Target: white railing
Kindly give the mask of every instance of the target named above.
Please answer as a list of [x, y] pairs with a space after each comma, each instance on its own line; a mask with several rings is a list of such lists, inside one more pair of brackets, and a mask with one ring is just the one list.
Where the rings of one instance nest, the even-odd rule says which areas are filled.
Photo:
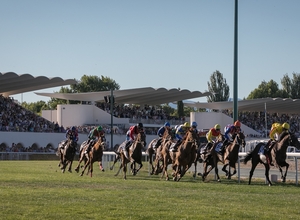
[[[54, 153], [48, 152], [50, 153], [44, 152], [0, 152], [0, 160], [5, 160], [3, 159], [10, 160], [27, 160], [29, 159], [29, 155], [37, 154], [56, 154]], [[115, 152], [111, 151], [105, 151], [103, 157], [103, 166], [108, 168], [110, 162], [114, 161]], [[296, 159], [300, 158], [300, 153], [295, 153], [289, 152], [285, 154], [288, 156], [286, 157], [294, 157], [295, 163], [295, 174], [296, 172], [295, 179], [296, 185], [298, 185], [298, 160]], [[239, 154], [239, 158], [237, 162], [238, 163], [237, 174], [238, 178], [238, 182], [240, 182], [240, 161], [241, 157], [245, 157], [247, 153], [248, 152], [240, 152]], [[144, 158], [145, 156], [145, 161], [148, 161], [148, 154], [144, 152], [143, 153]]]

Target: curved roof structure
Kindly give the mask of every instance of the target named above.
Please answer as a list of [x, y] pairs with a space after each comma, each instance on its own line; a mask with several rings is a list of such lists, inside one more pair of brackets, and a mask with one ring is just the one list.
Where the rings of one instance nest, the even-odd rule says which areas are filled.
[[9, 72], [5, 73], [0, 73], [0, 94], [2, 94], [7, 97], [7, 96], [33, 91], [42, 89], [55, 87], [60, 86], [75, 84], [77, 83], [76, 80], [72, 79], [63, 80], [63, 79], [59, 77], [49, 78], [42, 76], [35, 77], [29, 74], [25, 74], [19, 75], [13, 72]]
[[[151, 87], [145, 87], [143, 88], [139, 88], [123, 90], [117, 90], [113, 91], [113, 95], [116, 103], [131, 104], [146, 104], [151, 105], [168, 103], [172, 102], [201, 97], [203, 97], [213, 94], [209, 92], [202, 93], [198, 91], [194, 91], [173, 89], [168, 90], [164, 88], [155, 89]], [[56, 98], [68, 100], [87, 101], [93, 101], [104, 102], [104, 96], [111, 96], [111, 91], [103, 91], [101, 92], [79, 93], [35, 93], [38, 95], [46, 96]]]
[[[285, 98], [287, 99], [279, 98], [262, 98], [260, 99], [244, 100], [238, 101], [238, 111], [239, 111], [262, 112], [266, 110], [267, 112], [274, 113], [298, 114], [300, 113], [300, 99], [293, 99]], [[202, 103], [198, 102], [194, 103], [184, 103], [184, 105], [192, 107], [201, 108], [213, 109], [220, 110], [226, 109], [233, 110], [233, 103], [232, 101], [228, 102], [224, 102], [220, 102]]]

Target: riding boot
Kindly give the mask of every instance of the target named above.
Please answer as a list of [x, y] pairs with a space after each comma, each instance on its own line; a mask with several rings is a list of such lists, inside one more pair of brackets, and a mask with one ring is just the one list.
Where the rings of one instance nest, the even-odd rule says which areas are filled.
[[157, 142], [154, 147], [154, 150], [158, 148], [158, 147], [161, 143], [162, 142], [162, 138], [161, 138], [157, 140]]
[[125, 157], [129, 159], [129, 150], [131, 143], [132, 142], [128, 141], [125, 146], [125, 150], [124, 153]]

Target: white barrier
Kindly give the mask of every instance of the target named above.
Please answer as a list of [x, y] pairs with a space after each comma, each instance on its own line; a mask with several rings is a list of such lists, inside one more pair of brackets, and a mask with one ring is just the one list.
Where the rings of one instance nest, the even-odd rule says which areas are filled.
[[[9, 160], [28, 160], [28, 155], [37, 154], [52, 154], [54, 153], [34, 152], [0, 152], [0, 159], [3, 160], [3, 155], [9, 155]], [[103, 166], [107, 168], [108, 168], [108, 163], [114, 161], [114, 158], [115, 152], [111, 151], [105, 151], [103, 157]], [[298, 165], [297, 158], [300, 158], [300, 153], [294, 153], [288, 152], [290, 153], [286, 153], [287, 157], [294, 157], [295, 161], [295, 173], [296, 171], [295, 180], [297, 186], [298, 184]], [[240, 152], [239, 154], [239, 158], [237, 162], [238, 164], [238, 169], [237, 167], [238, 172], [237, 173], [238, 177], [238, 181], [240, 184], [240, 159], [241, 157], [245, 157], [247, 153], [245, 152]], [[144, 152], [141, 154], [145, 157], [145, 161], [148, 161], [148, 154]]]

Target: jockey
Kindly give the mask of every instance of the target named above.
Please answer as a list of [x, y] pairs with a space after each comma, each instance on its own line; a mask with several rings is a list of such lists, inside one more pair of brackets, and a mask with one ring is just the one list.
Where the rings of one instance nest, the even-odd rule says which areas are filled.
[[270, 139], [265, 146], [265, 150], [267, 154], [267, 156], [269, 160], [270, 165], [273, 165], [271, 160], [272, 160], [270, 153], [271, 150], [274, 145], [275, 142], [282, 139], [288, 132], [290, 128], [290, 125], [286, 122], [282, 124], [280, 123], [273, 123], [271, 129], [270, 133], [269, 135]]
[[191, 125], [187, 122], [185, 122], [185, 123], [178, 126], [175, 132], [175, 136], [177, 140], [177, 141], [173, 148], [175, 152], [176, 150], [177, 152], [177, 147], [182, 143], [183, 139], [184, 135], [185, 137], [186, 132], [190, 126]]
[[191, 127], [194, 128], [195, 131], [198, 135], [197, 124], [194, 120], [194, 123], [193, 121]]
[[206, 146], [207, 151], [208, 150], [212, 147], [213, 143], [215, 143], [221, 134], [221, 130], [220, 132], [221, 126], [218, 124], [217, 124], [212, 128], [210, 129], [206, 135], [207, 140], [208, 142]]
[[224, 135], [225, 139], [222, 146], [220, 150], [222, 152], [227, 144], [230, 142], [233, 142], [233, 136], [234, 136], [238, 133], [240, 132], [241, 124], [239, 120], [238, 120], [233, 123], [235, 124], [230, 124], [226, 126], [225, 125], [224, 132], [225, 132]]
[[87, 141], [88, 146], [85, 152], [83, 153], [88, 154], [92, 147], [98, 139], [100, 139], [104, 134], [104, 132], [102, 126], [99, 126], [91, 130], [88, 136], [88, 143]]
[[72, 128], [67, 129], [65, 136], [67, 139], [62, 146], [61, 149], [65, 149], [64, 148], [67, 143], [67, 142], [69, 139], [74, 141], [77, 146], [78, 137], [78, 133], [77, 130], [75, 126], [72, 126]]
[[128, 158], [129, 153], [129, 149], [131, 145], [135, 139], [138, 133], [142, 130], [143, 130], [143, 124], [141, 123], [139, 123], [135, 125], [130, 127], [126, 134], [126, 140], [127, 142], [125, 146], [125, 157]]
[[157, 133], [157, 134], [159, 137], [156, 144], [155, 143], [154, 149], [156, 149], [159, 145], [160, 147], [161, 141], [162, 143], [162, 138], [165, 132], [165, 131], [170, 129], [170, 124], [171, 123], [167, 122], [163, 125], [165, 126], [160, 127]]

